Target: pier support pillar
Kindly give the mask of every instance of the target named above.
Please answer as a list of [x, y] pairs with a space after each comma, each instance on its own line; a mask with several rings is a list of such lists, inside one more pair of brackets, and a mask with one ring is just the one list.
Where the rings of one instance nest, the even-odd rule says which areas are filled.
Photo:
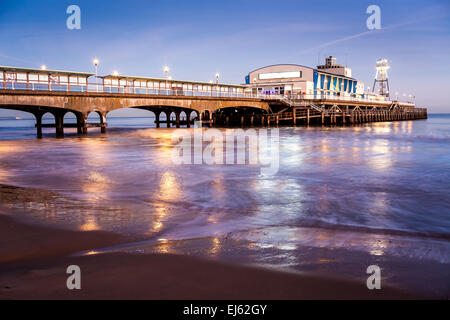
[[77, 133], [80, 134], [87, 134], [88, 131], [87, 126], [87, 120], [88, 114], [86, 113], [82, 113], [77, 116]]
[[107, 124], [106, 121], [106, 116], [102, 113], [98, 112], [98, 113], [100, 117], [101, 129], [101, 133], [104, 134], [106, 133]]
[[[170, 128], [171, 126], [171, 111], [169, 110], [170, 111], [165, 111], [167, 123], [167, 128]], [[200, 122], [202, 119], [201, 114], [200, 116]]]
[[35, 113], [36, 121], [37, 138], [40, 139], [42, 138], [42, 121], [43, 113]]
[[296, 126], [296, 110], [298, 109], [294, 108], [293, 109], [293, 125]]
[[325, 119], [325, 114], [322, 110], [321, 115], [321, 124], [324, 125]]
[[180, 112], [175, 112], [176, 120], [176, 128], [180, 128]]
[[307, 118], [306, 120], [308, 127], [310, 123], [310, 110], [308, 107], [307, 112]]
[[154, 112], [155, 116], [155, 120], [156, 128], [160, 128], [160, 112]]
[[63, 123], [64, 113], [60, 112], [55, 112], [54, 115], [55, 119], [56, 131], [56, 136], [59, 137], [64, 137], [64, 125]]
[[187, 128], [190, 128], [190, 122], [191, 116], [191, 112], [187, 111], [185, 112], [186, 114], [186, 124]]

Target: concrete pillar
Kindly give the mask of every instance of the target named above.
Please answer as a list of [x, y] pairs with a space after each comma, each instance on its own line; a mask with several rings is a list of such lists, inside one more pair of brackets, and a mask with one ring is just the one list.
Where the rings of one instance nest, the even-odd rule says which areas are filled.
[[191, 112], [189, 111], [184, 112], [186, 113], [186, 124], [187, 128], [190, 128], [190, 124]]
[[176, 111], [178, 112], [175, 112], [176, 118], [176, 128], [180, 128], [180, 112]]
[[56, 136], [59, 137], [64, 137], [64, 122], [63, 124], [64, 113], [60, 112], [56, 112], [54, 113], [56, 128]]
[[104, 134], [106, 133], [106, 129], [107, 125], [106, 120], [106, 116], [102, 113], [99, 112], [101, 127], [101, 133]]
[[160, 112], [155, 112], [155, 120], [156, 128], [160, 128]]
[[[170, 128], [171, 126], [171, 118], [170, 120], [171, 115], [171, 111], [169, 110], [170, 111], [165, 111], [167, 123], [167, 128]], [[200, 115], [200, 119], [201, 121], [201, 117]]]
[[87, 119], [88, 115], [87, 113], [83, 113], [77, 117], [77, 132], [80, 134], [87, 134], [88, 131], [87, 126]]
[[40, 139], [42, 138], [42, 120], [43, 114], [41, 113], [37, 113], [35, 114], [36, 120], [37, 138]]
[[83, 131], [82, 128], [82, 115], [77, 115], [77, 134], [80, 135], [81, 135]]

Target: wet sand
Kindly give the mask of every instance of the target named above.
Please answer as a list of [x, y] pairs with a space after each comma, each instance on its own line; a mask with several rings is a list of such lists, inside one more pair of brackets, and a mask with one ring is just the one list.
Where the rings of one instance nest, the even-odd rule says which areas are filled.
[[[71, 254], [86, 250], [90, 250], [120, 243], [125, 238], [111, 233], [95, 231], [84, 232], [61, 230], [25, 224], [0, 214], [0, 299], [412, 299], [420, 297], [385, 287], [378, 291], [371, 291], [366, 288], [365, 283], [355, 282], [345, 279], [334, 279], [318, 274], [294, 273], [282, 272], [249, 266], [227, 263], [183, 255], [112, 253], [80, 256]], [[70, 265], [79, 265], [82, 271], [82, 289], [71, 291], [66, 288], [66, 268]]]

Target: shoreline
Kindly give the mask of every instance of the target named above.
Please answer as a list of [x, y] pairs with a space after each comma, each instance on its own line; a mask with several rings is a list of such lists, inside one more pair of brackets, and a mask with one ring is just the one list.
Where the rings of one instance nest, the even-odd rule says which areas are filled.
[[[84, 250], [94, 249], [121, 242], [121, 236], [105, 232], [85, 232], [61, 230], [21, 223], [10, 217], [0, 215], [0, 232], [4, 235], [0, 241], [0, 299], [208, 299], [382, 299], [416, 299], [425, 297], [404, 292], [386, 287], [379, 291], [371, 291], [362, 283], [315, 274], [285, 272], [185, 255], [112, 253], [94, 255], [76, 256], [70, 255]], [[66, 268], [72, 264], [79, 265], [82, 271], [82, 290], [69, 291], [66, 287]]]

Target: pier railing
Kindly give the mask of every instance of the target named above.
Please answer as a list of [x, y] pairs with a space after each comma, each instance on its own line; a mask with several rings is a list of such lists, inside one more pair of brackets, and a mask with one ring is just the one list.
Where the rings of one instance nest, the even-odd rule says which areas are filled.
[[[227, 98], [259, 99], [266, 100], [279, 101], [294, 107], [298, 107], [302, 106], [307, 107], [311, 105], [311, 101], [316, 101], [320, 100], [333, 101], [364, 102], [386, 104], [391, 104], [398, 101], [385, 100], [368, 96], [363, 97], [355, 95], [302, 94], [295, 95], [252, 93], [229, 91], [221, 91], [213, 89], [208, 91], [196, 90], [179, 90], [151, 88], [144, 88], [121, 86], [104, 86], [100, 84], [90, 83], [84, 85], [76, 84], [62, 84], [27, 82], [0, 81], [0, 90], [23, 90], [32, 91], [65, 92], [97, 93], [120, 94], [152, 95], [165, 96], [177, 96], [200, 97]], [[412, 101], [401, 102], [413, 106], [415, 105]]]

